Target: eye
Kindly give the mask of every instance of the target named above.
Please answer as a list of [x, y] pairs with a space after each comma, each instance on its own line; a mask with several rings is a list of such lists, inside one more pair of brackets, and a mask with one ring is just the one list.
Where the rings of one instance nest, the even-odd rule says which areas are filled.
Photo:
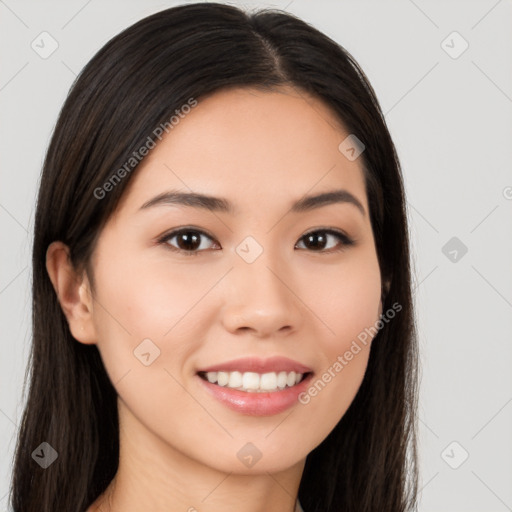
[[[355, 241], [340, 231], [329, 229], [321, 229], [319, 230], [312, 231], [300, 238], [299, 243], [305, 240], [305, 245], [308, 245], [314, 248], [312, 252], [322, 252], [329, 253], [342, 251], [348, 246], [354, 245]], [[341, 242], [339, 247], [337, 249], [327, 248], [330, 250], [324, 250], [330, 237], [336, 238]]]
[[[167, 244], [171, 250], [182, 253], [188, 256], [194, 256], [206, 248], [204, 243], [201, 240], [202, 236], [213, 241], [211, 237], [202, 231], [190, 228], [181, 228], [165, 235], [161, 239], [157, 240], [159, 244]], [[176, 239], [177, 247], [170, 243], [175, 237]]]

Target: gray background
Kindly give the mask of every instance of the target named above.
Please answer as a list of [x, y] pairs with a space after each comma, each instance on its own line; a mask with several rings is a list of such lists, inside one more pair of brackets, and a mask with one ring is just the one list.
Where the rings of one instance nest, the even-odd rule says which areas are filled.
[[[497, 512], [512, 510], [512, 344], [512, 237], [512, 75], [512, 6], [510, 1], [338, 1], [286, 0], [274, 3], [258, 2], [230, 2], [250, 8], [263, 6], [284, 8], [316, 26], [349, 50], [364, 69], [376, 91], [404, 168], [412, 242], [416, 306], [422, 356], [420, 411], [421, 512]], [[5, 510], [16, 432], [23, 406], [22, 384], [30, 343], [30, 256], [36, 190], [44, 153], [59, 109], [76, 74], [107, 40], [142, 17], [182, 2], [73, 0], [64, 2], [0, 0], [0, 105], [1, 110], [0, 223], [1, 230], [0, 303], [1, 327], [0, 392], [0, 511]], [[31, 48], [32, 41], [42, 46], [40, 34], [45, 30], [59, 43], [56, 51], [45, 60]], [[458, 56], [466, 40], [468, 49]]]

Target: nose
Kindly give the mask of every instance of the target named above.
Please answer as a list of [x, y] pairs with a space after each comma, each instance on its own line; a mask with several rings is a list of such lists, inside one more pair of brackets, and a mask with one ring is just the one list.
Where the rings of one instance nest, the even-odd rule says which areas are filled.
[[277, 264], [275, 258], [269, 258], [264, 251], [257, 260], [252, 263], [248, 263], [242, 260], [237, 261], [234, 268], [229, 275], [228, 294], [225, 300], [222, 317], [224, 326], [229, 332], [235, 333], [243, 331], [249, 331], [258, 338], [262, 338], [287, 335], [299, 329], [305, 315], [304, 298], [300, 297], [293, 276], [289, 266], [284, 262]]

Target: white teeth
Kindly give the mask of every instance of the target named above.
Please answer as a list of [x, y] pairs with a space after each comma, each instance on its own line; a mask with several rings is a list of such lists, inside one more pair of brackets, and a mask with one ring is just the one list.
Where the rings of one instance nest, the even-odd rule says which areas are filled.
[[242, 378], [242, 387], [247, 390], [255, 390], [259, 389], [260, 383], [260, 376], [258, 373], [250, 372], [244, 372]]
[[236, 388], [241, 386], [242, 384], [242, 375], [240, 372], [236, 371], [235, 372], [231, 372], [229, 375], [229, 380], [227, 386], [231, 388]]
[[294, 385], [295, 385], [295, 379], [296, 375], [295, 372], [291, 371], [287, 376], [287, 385], [290, 387]]
[[273, 373], [266, 373], [261, 375], [260, 380], [260, 388], [263, 390], [272, 390], [277, 388], [277, 378], [276, 373], [272, 372]]
[[286, 386], [287, 382], [287, 373], [283, 371], [284, 372], [280, 372], [277, 376], [277, 385], [279, 388], [283, 388]]
[[225, 386], [228, 384], [229, 380], [229, 374], [226, 372], [218, 372], [217, 377], [217, 382], [219, 386]]
[[283, 371], [278, 373], [273, 372], [262, 374], [254, 372], [246, 372], [242, 373], [238, 371], [228, 372], [206, 372], [205, 377], [211, 383], [217, 383], [218, 385], [250, 392], [270, 392], [279, 390], [296, 385], [302, 380], [303, 374], [292, 371], [288, 372]]

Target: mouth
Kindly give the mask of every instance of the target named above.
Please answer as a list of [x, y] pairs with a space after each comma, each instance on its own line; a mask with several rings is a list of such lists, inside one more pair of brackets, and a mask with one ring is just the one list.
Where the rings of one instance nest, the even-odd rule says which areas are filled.
[[260, 373], [254, 372], [242, 372], [236, 371], [197, 371], [197, 379], [208, 396], [210, 396], [231, 410], [247, 416], [271, 416], [281, 413], [290, 408], [301, 404], [299, 398], [305, 391], [310, 384], [313, 375], [312, 371], [301, 373], [290, 371]]
[[313, 374], [312, 368], [290, 358], [276, 355], [265, 359], [258, 357], [246, 357], [220, 363], [207, 367], [198, 368], [196, 372], [197, 381], [206, 394], [237, 413], [250, 416], [271, 416], [282, 412], [301, 403], [298, 399], [310, 384]]
[[227, 371], [200, 371], [196, 373], [201, 379], [217, 386], [239, 391], [251, 393], [273, 393], [292, 388], [298, 385], [310, 376], [312, 372], [299, 373], [294, 371], [286, 371], [261, 373], [255, 372]]

